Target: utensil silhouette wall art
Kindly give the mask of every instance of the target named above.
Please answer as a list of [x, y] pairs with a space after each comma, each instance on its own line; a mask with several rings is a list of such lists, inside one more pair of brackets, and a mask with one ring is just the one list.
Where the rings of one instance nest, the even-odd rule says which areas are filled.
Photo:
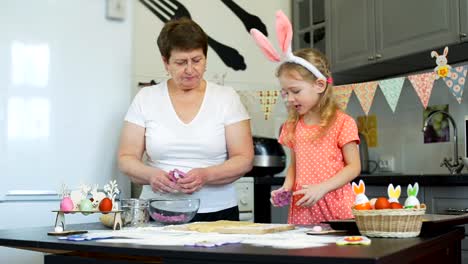
[[[139, 0], [144, 6], [160, 20], [164, 23], [168, 22], [169, 20], [184, 17], [192, 18], [189, 11], [183, 4], [176, 0]], [[227, 67], [231, 68], [236, 71], [242, 70], [246, 70], [247, 66], [243, 56], [234, 48], [217, 41], [208, 34], [208, 44], [219, 57]], [[253, 15], [247, 12], [232, 0], [221, 0], [242, 22], [247, 32], [248, 33], [251, 28], [256, 28], [266, 35], [267, 35], [267, 30], [265, 25], [258, 16]]]

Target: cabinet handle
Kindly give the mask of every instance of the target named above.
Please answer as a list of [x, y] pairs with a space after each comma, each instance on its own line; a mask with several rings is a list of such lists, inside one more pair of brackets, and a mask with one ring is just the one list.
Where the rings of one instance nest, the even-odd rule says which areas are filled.
[[467, 34], [465, 33], [460, 33], [460, 35], [459, 33], [460, 37], [465, 38], [463, 37], [467, 37]]
[[369, 56], [368, 58], [369, 62], [370, 60], [374, 60], [375, 59], [374, 56]]
[[375, 58], [378, 59], [382, 58], [382, 55], [381, 54], [377, 54], [376, 53]]
[[468, 213], [468, 208], [463, 209], [447, 208], [445, 211], [446, 213], [459, 215], [462, 214]]

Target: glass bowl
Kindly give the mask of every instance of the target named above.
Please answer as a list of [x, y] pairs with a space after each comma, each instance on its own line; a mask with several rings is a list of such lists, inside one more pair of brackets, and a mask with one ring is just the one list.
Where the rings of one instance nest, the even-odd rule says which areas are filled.
[[199, 199], [183, 199], [171, 200], [151, 199], [149, 206], [150, 217], [159, 223], [166, 224], [181, 224], [186, 223], [193, 219], [199, 209], [200, 201]]

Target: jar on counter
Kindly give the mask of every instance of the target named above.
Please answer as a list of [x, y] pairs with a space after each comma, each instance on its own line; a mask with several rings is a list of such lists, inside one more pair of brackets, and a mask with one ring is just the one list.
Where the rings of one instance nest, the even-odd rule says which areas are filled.
[[124, 227], [138, 227], [145, 226], [149, 221], [149, 213], [148, 211], [149, 201], [144, 199], [138, 199], [132, 198], [130, 199], [122, 199], [121, 201], [122, 219]]

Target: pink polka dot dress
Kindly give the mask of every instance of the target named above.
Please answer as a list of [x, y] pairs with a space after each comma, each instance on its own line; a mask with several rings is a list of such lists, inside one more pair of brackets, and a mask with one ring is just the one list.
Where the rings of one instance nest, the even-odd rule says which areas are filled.
[[[345, 164], [342, 152], [342, 147], [346, 144], [353, 141], [359, 142], [357, 126], [354, 120], [348, 115], [339, 110], [335, 121], [329, 129], [321, 138], [311, 141], [312, 138], [319, 132], [319, 125], [306, 125], [301, 117], [297, 125], [293, 143], [289, 144], [285, 144], [285, 128], [283, 128], [279, 140], [280, 143], [290, 148], [295, 152], [296, 158], [296, 176], [293, 191], [300, 190], [302, 185], [318, 184], [332, 177], [342, 170]], [[317, 224], [323, 221], [327, 221], [337, 219], [345, 219], [353, 217], [351, 209], [355, 198], [351, 185], [348, 183], [342, 187], [328, 193], [312, 207], [299, 207], [294, 205], [303, 195], [298, 195], [294, 196], [289, 210], [288, 223], [293, 224]]]

